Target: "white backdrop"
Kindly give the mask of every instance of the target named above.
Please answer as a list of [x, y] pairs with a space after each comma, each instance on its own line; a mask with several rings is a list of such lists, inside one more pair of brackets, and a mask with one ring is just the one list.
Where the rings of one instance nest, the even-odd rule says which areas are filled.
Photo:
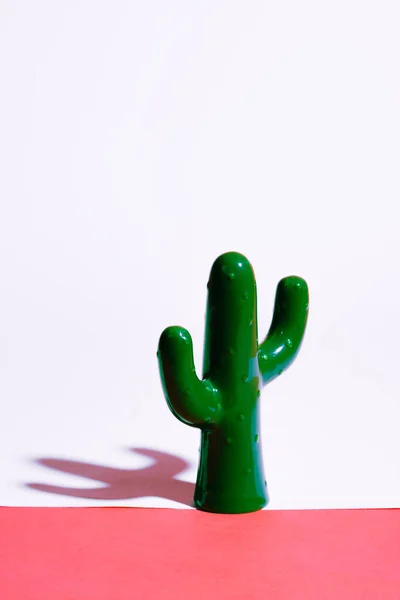
[[[191, 330], [200, 373], [207, 278], [213, 259], [230, 249], [244, 253], [254, 265], [258, 282], [260, 338], [265, 335], [271, 318], [276, 284], [281, 277], [295, 273], [308, 281], [311, 295], [309, 324], [300, 356], [287, 373], [263, 391], [262, 428], [266, 472], [271, 498], [270, 508], [400, 507], [400, 391], [399, 380], [400, 298], [398, 212], [400, 185], [400, 7], [396, 0], [281, 1], [68, 1], [2, 1], [0, 10], [0, 207], [0, 503], [4, 505], [112, 505], [184, 507], [193, 490], [190, 484], [171, 482], [171, 477], [194, 483], [200, 433], [178, 422], [168, 410], [162, 394], [156, 359], [157, 339], [165, 326], [178, 323]], [[157, 458], [155, 471], [145, 469]]]

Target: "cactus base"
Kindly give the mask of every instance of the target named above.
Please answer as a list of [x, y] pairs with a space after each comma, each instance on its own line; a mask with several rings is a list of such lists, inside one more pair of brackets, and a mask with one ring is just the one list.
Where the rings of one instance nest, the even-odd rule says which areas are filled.
[[229, 433], [223, 429], [215, 429], [211, 431], [203, 431], [201, 435], [201, 452], [194, 498], [194, 503], [196, 507], [204, 511], [209, 512], [233, 514], [253, 512], [261, 509], [269, 502], [268, 493], [264, 473], [261, 447], [259, 435], [255, 433], [258, 429], [258, 420], [253, 414], [253, 419], [249, 418], [238, 422], [234, 428], [230, 422]]
[[241, 514], [255, 512], [260, 510], [268, 504], [269, 500], [267, 489], [265, 495], [266, 496], [253, 498], [244, 499], [240, 497], [233, 498], [231, 497], [221, 497], [219, 501], [216, 501], [212, 494], [204, 493], [206, 494], [196, 492], [194, 498], [194, 506], [198, 509], [206, 512], [224, 514]]

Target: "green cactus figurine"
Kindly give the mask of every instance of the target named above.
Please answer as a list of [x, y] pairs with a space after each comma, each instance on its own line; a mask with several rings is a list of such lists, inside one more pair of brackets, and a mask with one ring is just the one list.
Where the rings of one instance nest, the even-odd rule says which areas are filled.
[[244, 256], [235, 252], [229, 252], [217, 258], [212, 267], [208, 285], [203, 380], [198, 379], [195, 371], [191, 336], [185, 328], [169, 326], [161, 335], [157, 354], [164, 393], [170, 410], [181, 422], [201, 430], [200, 460], [194, 498], [195, 507], [206, 511], [220, 513], [244, 513], [259, 510], [268, 503], [267, 485], [264, 476], [259, 419], [259, 399], [262, 387], [282, 373], [294, 360], [299, 350], [306, 327], [308, 312], [308, 289], [305, 280], [293, 276], [282, 279], [277, 288], [273, 318], [267, 337], [258, 346], [256, 284], [252, 266]]

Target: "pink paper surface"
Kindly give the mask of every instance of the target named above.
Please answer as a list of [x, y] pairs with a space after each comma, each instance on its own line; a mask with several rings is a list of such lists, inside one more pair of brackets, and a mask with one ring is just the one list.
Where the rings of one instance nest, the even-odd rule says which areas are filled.
[[113, 508], [0, 508], [0, 579], [1, 597], [8, 600], [80, 600], [185, 599], [279, 599], [334, 600], [348, 598], [354, 600], [400, 599], [400, 510], [265, 511], [247, 515], [215, 515], [188, 510]]

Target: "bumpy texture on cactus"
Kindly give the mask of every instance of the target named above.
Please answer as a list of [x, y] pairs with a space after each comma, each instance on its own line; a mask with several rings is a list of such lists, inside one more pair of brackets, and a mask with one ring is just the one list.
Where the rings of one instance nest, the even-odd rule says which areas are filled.
[[264, 476], [259, 423], [259, 398], [262, 387], [279, 375], [292, 363], [300, 348], [308, 317], [308, 290], [305, 280], [293, 276], [282, 279], [277, 288], [273, 318], [267, 337], [258, 346], [256, 284], [252, 267], [245, 257], [235, 252], [230, 252], [218, 257], [212, 268], [208, 285], [203, 380], [197, 377], [194, 365], [192, 340], [188, 331], [180, 327], [169, 327], [162, 333], [157, 354], [165, 397], [172, 413], [184, 423], [201, 429], [200, 459], [194, 500], [195, 506], [206, 511], [224, 513], [243, 513], [261, 509], [268, 501], [267, 485]]

